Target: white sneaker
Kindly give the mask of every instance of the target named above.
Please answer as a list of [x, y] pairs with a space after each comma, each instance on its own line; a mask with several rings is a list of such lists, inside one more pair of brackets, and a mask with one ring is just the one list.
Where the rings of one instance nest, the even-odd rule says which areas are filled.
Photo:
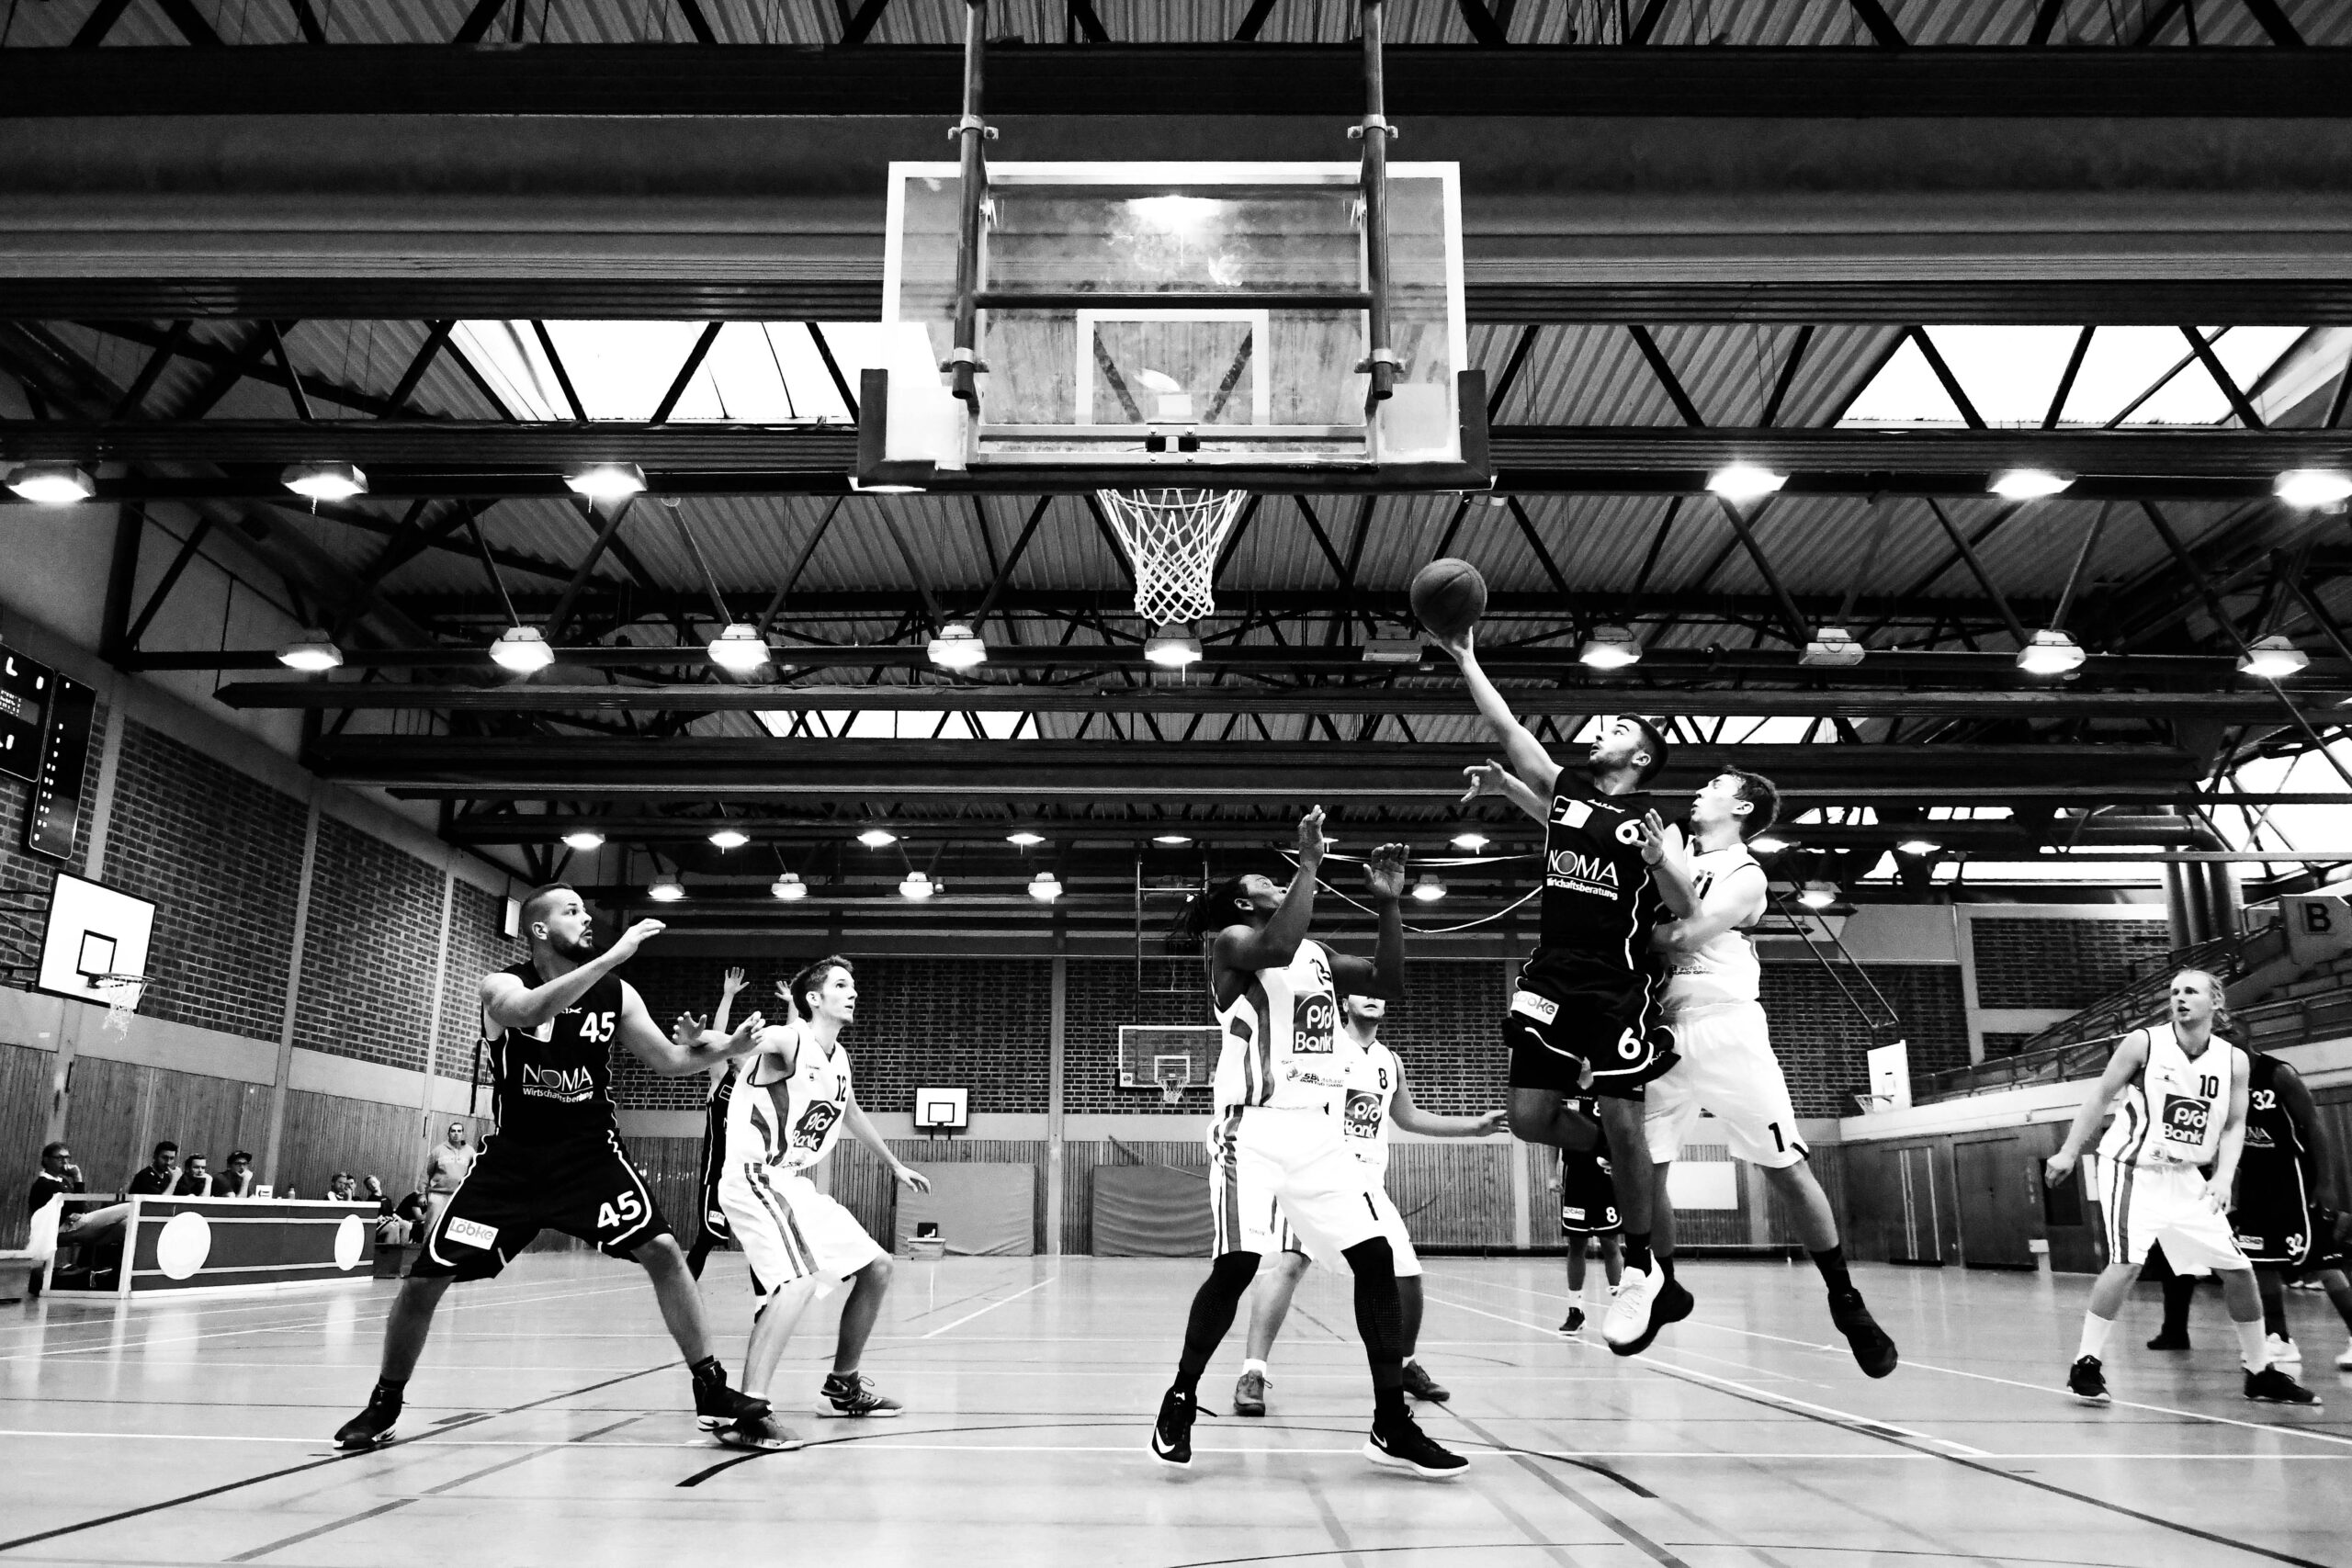
[[1663, 1282], [1663, 1271], [1653, 1266], [1645, 1271], [1627, 1268], [1612, 1298], [1604, 1321], [1603, 1337], [1612, 1347], [1634, 1344], [1648, 1333], [1652, 1308]]
[[2295, 1343], [2274, 1334], [2266, 1337], [2265, 1345], [2269, 1363], [2284, 1367], [2300, 1367], [2301, 1360], [2301, 1351]]

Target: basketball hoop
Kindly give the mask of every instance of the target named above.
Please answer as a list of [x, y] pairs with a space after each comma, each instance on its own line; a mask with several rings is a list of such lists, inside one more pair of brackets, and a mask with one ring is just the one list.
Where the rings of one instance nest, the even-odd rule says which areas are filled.
[[1219, 552], [1249, 493], [1242, 491], [1168, 489], [1128, 491], [1101, 490], [1096, 493], [1135, 570], [1136, 615], [1150, 625], [1189, 624], [1206, 618], [1214, 612], [1213, 581]]
[[101, 973], [85, 976], [86, 985], [101, 993], [109, 1012], [103, 1028], [117, 1036], [127, 1036], [130, 1020], [135, 1011], [143, 992], [144, 981], [141, 976], [125, 973]]
[[1190, 1086], [1190, 1062], [1183, 1058], [1163, 1058], [1158, 1066], [1156, 1076], [1163, 1106], [1173, 1108], [1178, 1105], [1185, 1089]]

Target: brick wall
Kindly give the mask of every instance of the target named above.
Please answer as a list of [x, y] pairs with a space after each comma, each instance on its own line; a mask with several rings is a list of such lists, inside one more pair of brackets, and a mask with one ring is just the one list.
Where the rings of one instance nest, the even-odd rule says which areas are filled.
[[437, 958], [443, 871], [335, 818], [321, 818], [296, 1011], [295, 1043], [303, 1048], [417, 1072], [424, 1069]]
[[[449, 928], [449, 947], [441, 1018], [438, 1070], [442, 1076], [463, 1078], [471, 1066], [481, 1030], [479, 987], [483, 976], [511, 965], [526, 956], [526, 943], [501, 935], [503, 898], [459, 880], [454, 886]], [[477, 1081], [487, 1084], [490, 1077], [486, 1056]], [[486, 1095], [480, 1101], [486, 1111], [489, 1102]]]
[[279, 1037], [300, 870], [306, 808], [301, 803], [141, 724], [125, 724], [102, 879], [158, 904], [142, 1013], [266, 1041]]
[[1987, 1008], [2079, 1009], [2162, 964], [2171, 948], [2168, 924], [2163, 919], [1991, 919], [1977, 917], [1970, 922], [1979, 1005]]
[[[1773, 1042], [1800, 1117], [1825, 1117], [1854, 1114], [1854, 1093], [1868, 1090], [1866, 1051], [1874, 1043], [1868, 1027], [1831, 976], [1815, 964], [1764, 964], [1760, 994], [1770, 1021]], [[1915, 1075], [1967, 1065], [1969, 1055], [1960, 972], [1955, 965], [1871, 964], [1867, 974], [1900, 1018]]]

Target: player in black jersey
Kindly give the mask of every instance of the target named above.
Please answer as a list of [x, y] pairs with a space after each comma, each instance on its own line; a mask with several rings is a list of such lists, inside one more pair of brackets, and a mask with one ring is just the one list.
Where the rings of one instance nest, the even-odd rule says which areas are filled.
[[[712, 1249], [732, 1240], [726, 1214], [718, 1201], [718, 1186], [724, 1168], [727, 1117], [735, 1080], [733, 1062], [721, 1059], [709, 1066], [710, 1088], [707, 1099], [699, 1190], [702, 1220], [699, 1235], [688, 1255], [689, 1272], [698, 1280]], [[712, 1032], [728, 1034], [733, 1001], [747, 983], [746, 971], [736, 965], [724, 972], [721, 1000], [711, 1021]]]
[[[2312, 1272], [2320, 1280], [2348, 1326], [2352, 1326], [2352, 1287], [2344, 1273], [2347, 1242], [2352, 1242], [2352, 1214], [2346, 1215], [2324, 1145], [2324, 1131], [2307, 1087], [2291, 1066], [2266, 1053], [2250, 1054], [2246, 1122], [2230, 1221], [2238, 1246], [2255, 1266], [2272, 1361], [2292, 1369], [2301, 1363], [2285, 1315], [2285, 1283], [2296, 1273]], [[2337, 1367], [2352, 1371], [2352, 1349], [2338, 1357]]]
[[[1580, 1332], [1587, 1318], [1583, 1306], [1588, 1244], [1597, 1240], [1602, 1256], [1606, 1281], [1613, 1297], [1622, 1278], [1623, 1259], [1620, 1238], [1623, 1224], [1615, 1195], [1609, 1148], [1605, 1138], [1590, 1151], [1583, 1153], [1562, 1150], [1559, 1182], [1561, 1227], [1566, 1251], [1566, 1286], [1573, 1303], [1557, 1332], [1567, 1337]], [[1578, 1096], [1572, 1108], [1597, 1122], [1600, 1112], [1596, 1098], [1589, 1094]]]
[[637, 991], [613, 974], [663, 926], [650, 919], [631, 926], [602, 955], [594, 953], [593, 919], [575, 889], [559, 884], [534, 891], [522, 908], [531, 958], [482, 978], [480, 995], [494, 1077], [493, 1130], [468, 1175], [435, 1217], [388, 1319], [379, 1381], [365, 1409], [334, 1435], [342, 1450], [373, 1449], [393, 1438], [405, 1387], [424, 1345], [438, 1302], [453, 1281], [492, 1278], [543, 1228], [555, 1228], [641, 1264], [650, 1276], [664, 1319], [693, 1375], [696, 1414], [706, 1428], [764, 1416], [769, 1406], [729, 1387], [719, 1362], [710, 1353], [701, 1302], [682, 1250], [619, 1139], [611, 1091], [610, 1047], [617, 1041], [662, 1076], [682, 1076], [752, 1049], [763, 1021], [756, 1012], [727, 1037], [709, 1032], [692, 1015], [683, 1015], [668, 1038], [652, 1023]]
[[1615, 1188], [1623, 1222], [1624, 1279], [1604, 1331], [1613, 1351], [1630, 1355], [1646, 1348], [1661, 1326], [1689, 1314], [1691, 1298], [1673, 1279], [1671, 1259], [1653, 1259], [1650, 1246], [1653, 1176], [1644, 1123], [1644, 1086], [1673, 1065], [1673, 1047], [1658, 1000], [1665, 968], [1651, 946], [1652, 933], [1668, 913], [1654, 876], [1668, 875], [1645, 787], [1667, 762], [1668, 748], [1657, 728], [1634, 716], [1606, 723], [1588, 751], [1589, 781], [1569, 775], [1517, 717], [1477, 663], [1472, 631], [1442, 645], [1454, 659], [1507, 762], [1469, 769], [1472, 794], [1502, 794], [1546, 823], [1539, 946], [1523, 964], [1502, 1027], [1510, 1054], [1510, 1125], [1520, 1140], [1580, 1152], [1593, 1147], [1597, 1129], [1569, 1106], [1588, 1063], [1616, 1168]]

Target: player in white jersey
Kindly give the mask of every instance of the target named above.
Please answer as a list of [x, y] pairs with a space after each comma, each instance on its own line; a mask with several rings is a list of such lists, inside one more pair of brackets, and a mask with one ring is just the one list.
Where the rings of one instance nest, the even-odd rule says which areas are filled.
[[[1449, 1398], [1415, 1356], [1423, 1309], [1422, 1269], [1402, 1214], [1385, 1189], [1389, 1124], [1427, 1137], [1481, 1138], [1504, 1130], [1509, 1111], [1498, 1109], [1478, 1117], [1441, 1116], [1417, 1106], [1401, 1061], [1377, 1035], [1388, 1004], [1383, 998], [1351, 994], [1342, 998], [1343, 1102], [1339, 1108], [1349, 1149], [1374, 1175], [1373, 1191], [1395, 1262], [1400, 1309], [1400, 1344], [1405, 1357], [1404, 1391], [1415, 1399], [1442, 1402]], [[1271, 1350], [1310, 1260], [1336, 1270], [1346, 1267], [1341, 1259], [1317, 1251], [1285, 1225], [1281, 1248], [1270, 1272], [1254, 1283], [1248, 1354], [1233, 1401], [1237, 1416], [1263, 1416]]]
[[[744, 1385], [765, 1393], [797, 1319], [810, 1302], [845, 1279], [854, 1282], [842, 1313], [832, 1371], [825, 1380], [817, 1404], [819, 1414], [844, 1417], [896, 1416], [900, 1404], [878, 1393], [858, 1367], [891, 1279], [892, 1260], [841, 1202], [818, 1190], [809, 1177], [845, 1129], [876, 1152], [901, 1183], [928, 1191], [929, 1180], [897, 1159], [856, 1102], [849, 1058], [839, 1035], [854, 1020], [857, 998], [851, 963], [837, 956], [818, 959], [794, 976], [786, 992], [797, 1017], [762, 1032], [755, 1051], [742, 1060], [729, 1100], [718, 1197], [734, 1239], [747, 1255], [759, 1301], [745, 1362]], [[797, 1448], [800, 1438], [769, 1416], [719, 1428], [720, 1442], [763, 1450]]]
[[1354, 1305], [1375, 1389], [1375, 1415], [1363, 1454], [1374, 1462], [1434, 1479], [1457, 1476], [1467, 1463], [1422, 1434], [1405, 1403], [1395, 1258], [1374, 1195], [1381, 1183], [1349, 1152], [1337, 1107], [1346, 1086], [1337, 1041], [1339, 994], [1350, 992], [1396, 998], [1403, 995], [1402, 896], [1408, 851], [1396, 843], [1376, 849], [1366, 863], [1366, 885], [1380, 922], [1375, 961], [1336, 955], [1307, 938], [1320, 865], [1329, 849], [1319, 806], [1299, 823], [1297, 871], [1286, 888], [1260, 874], [1233, 878], [1204, 893], [1188, 912], [1188, 926], [1209, 941], [1208, 978], [1224, 1034], [1215, 1080], [1218, 1119], [1211, 1136], [1210, 1192], [1217, 1258], [1192, 1303], [1177, 1373], [1156, 1418], [1149, 1448], [1162, 1463], [1188, 1467], [1201, 1373], [1229, 1327], [1264, 1254], [1279, 1251], [1283, 1221], [1328, 1255], [1344, 1258], [1354, 1277]]
[[[2096, 1089], [2077, 1111], [2062, 1147], [2047, 1160], [2046, 1178], [2053, 1185], [2073, 1174], [2092, 1129], [2120, 1095], [2121, 1102], [2098, 1147], [2099, 1186], [2108, 1233], [2109, 1262], [2092, 1290], [2068, 1391], [2086, 1404], [2110, 1402], [2100, 1359], [2109, 1335], [2153, 1245], [2159, 1241], [2176, 1270], [2207, 1267], [2219, 1276], [2243, 1354], [2245, 1398], [2268, 1403], [2315, 1405], [2318, 1398], [2270, 1362], [2254, 1268], [2238, 1247], [2226, 1215], [2242, 1150], [2249, 1101], [2246, 1055], [2213, 1031], [2223, 1002], [2218, 979], [2205, 970], [2182, 969], [2172, 978], [2166, 1019], [2129, 1033], [2120, 1042]], [[2210, 1180], [2199, 1168], [2211, 1163]]]
[[1784, 1073], [1774, 1053], [1759, 996], [1760, 967], [1745, 931], [1763, 917], [1768, 906], [1768, 877], [1746, 846], [1748, 838], [1770, 828], [1780, 808], [1777, 788], [1760, 774], [1734, 767], [1712, 779], [1692, 796], [1686, 839], [1666, 831], [1657, 838], [1680, 874], [1659, 879], [1663, 896], [1673, 907], [1689, 889], [1689, 907], [1657, 930], [1652, 942], [1669, 965], [1664, 1004], [1680, 1058], [1648, 1087], [1644, 1126], [1653, 1175], [1653, 1250], [1661, 1259], [1673, 1254], [1673, 1209], [1666, 1195], [1669, 1168], [1702, 1112], [1714, 1118], [1708, 1135], [1720, 1135], [1735, 1156], [1758, 1167], [1788, 1211], [1827, 1289], [1831, 1317], [1867, 1376], [1889, 1376], [1899, 1360], [1895, 1344], [1874, 1321], [1850, 1278], [1832, 1207], [1811, 1168]]

